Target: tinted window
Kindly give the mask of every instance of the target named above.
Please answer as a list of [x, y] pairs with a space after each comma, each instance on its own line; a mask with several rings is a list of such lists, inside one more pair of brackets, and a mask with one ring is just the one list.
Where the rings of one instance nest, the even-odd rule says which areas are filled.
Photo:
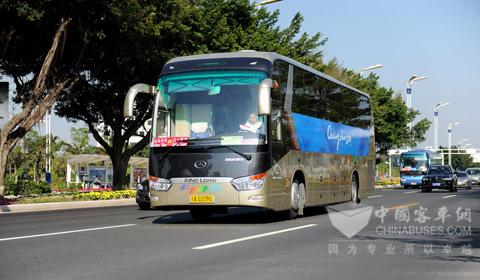
[[369, 99], [365, 96], [350, 89], [342, 88], [343, 108], [343, 122], [346, 124], [354, 127], [367, 128], [371, 125], [371, 112]]
[[372, 116], [370, 102], [369, 98], [363, 95], [359, 94], [357, 94], [358, 101], [357, 114], [355, 122], [355, 126], [363, 128], [369, 128], [372, 123]]
[[467, 174], [464, 172], [458, 172], [457, 175], [459, 177], [467, 177]]
[[325, 119], [325, 100], [318, 77], [310, 73], [295, 67], [294, 69], [293, 90], [292, 110], [297, 113], [306, 115], [317, 118]]
[[475, 169], [471, 169], [466, 171], [468, 175], [478, 175], [480, 172], [480, 170]]
[[433, 166], [429, 168], [428, 173], [429, 174], [449, 174], [453, 173], [450, 167], [448, 166]]
[[352, 126], [357, 126], [356, 123], [358, 112], [358, 106], [357, 93], [345, 88], [341, 88], [342, 96], [343, 104], [342, 102], [343, 108], [343, 123]]
[[327, 110], [326, 115], [327, 119], [333, 122], [343, 123], [344, 120], [343, 115], [343, 104], [342, 97], [343, 99], [342, 92], [340, 87], [334, 83], [324, 79], [324, 89], [326, 94], [327, 102]]
[[274, 64], [274, 68], [272, 72], [272, 79], [279, 83], [279, 88], [272, 89], [272, 101], [273, 109], [282, 109], [284, 102], [287, 88], [288, 78], [288, 70], [289, 66], [286, 62], [280, 61], [276, 61]]
[[341, 123], [356, 127], [367, 128], [371, 125], [371, 109], [368, 97], [362, 95], [352, 90], [340, 86], [335, 83], [307, 72], [295, 67], [294, 69], [292, 110], [295, 112], [317, 118], [326, 119], [333, 122]]

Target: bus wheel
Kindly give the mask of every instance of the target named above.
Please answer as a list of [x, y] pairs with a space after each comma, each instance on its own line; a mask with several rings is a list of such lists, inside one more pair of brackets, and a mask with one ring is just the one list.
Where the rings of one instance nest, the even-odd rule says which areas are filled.
[[139, 201], [138, 206], [141, 210], [150, 210], [151, 206], [149, 202], [140, 202]]
[[305, 187], [304, 183], [300, 183], [300, 182], [296, 180], [292, 183], [291, 190], [291, 205], [289, 217], [291, 219], [295, 219], [299, 216], [303, 216], [303, 212], [305, 205]]
[[199, 221], [200, 222], [208, 220], [212, 215], [212, 212], [207, 209], [203, 209], [199, 208], [197, 209], [190, 209], [190, 214], [195, 221]]
[[359, 203], [360, 201], [358, 193], [359, 189], [358, 180], [356, 176], [354, 175], [352, 176], [351, 189], [351, 199], [353, 203]]

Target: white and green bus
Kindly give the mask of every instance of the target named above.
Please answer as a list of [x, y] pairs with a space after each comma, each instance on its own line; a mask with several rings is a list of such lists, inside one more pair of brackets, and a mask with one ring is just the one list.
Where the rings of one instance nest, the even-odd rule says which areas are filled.
[[213, 213], [225, 213], [229, 207], [260, 207], [277, 211], [288, 210], [292, 218], [302, 215], [305, 207], [348, 201], [357, 202], [368, 195], [374, 186], [375, 157], [374, 134], [374, 125], [370, 100], [368, 95], [331, 77], [289, 58], [270, 52], [243, 51], [239, 52], [199, 55], [175, 58], [165, 63], [156, 86], [137, 84], [130, 89], [125, 100], [124, 113], [126, 117], [132, 117], [135, 97], [139, 92], [155, 95], [155, 108], [151, 136], [148, 183], [139, 193], [137, 200], [141, 208], [174, 209], [188, 209], [195, 219], [207, 218]]

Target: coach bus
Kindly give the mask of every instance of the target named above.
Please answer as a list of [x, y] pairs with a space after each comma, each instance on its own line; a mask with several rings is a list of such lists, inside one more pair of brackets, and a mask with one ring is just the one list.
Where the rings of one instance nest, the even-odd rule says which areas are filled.
[[370, 100], [368, 95], [333, 78], [289, 58], [274, 53], [250, 51], [199, 55], [175, 58], [164, 64], [157, 86], [138, 84], [129, 89], [124, 106], [124, 115], [128, 118], [132, 117], [135, 97], [139, 92], [155, 95], [153, 123], [151, 134], [148, 183], [143, 188], [148, 193], [143, 201], [149, 207], [160, 209], [188, 209], [194, 219], [205, 219], [214, 213], [225, 213], [229, 207], [257, 207], [280, 211], [289, 211], [291, 219], [303, 215], [304, 207], [329, 204], [350, 200], [357, 203], [373, 189], [375, 164], [374, 125]]
[[423, 175], [428, 169], [431, 165], [438, 164], [442, 164], [443, 155], [432, 151], [426, 150], [410, 150], [412, 151], [405, 152], [400, 155], [400, 182], [402, 186], [406, 189], [413, 187], [421, 187], [422, 183]]

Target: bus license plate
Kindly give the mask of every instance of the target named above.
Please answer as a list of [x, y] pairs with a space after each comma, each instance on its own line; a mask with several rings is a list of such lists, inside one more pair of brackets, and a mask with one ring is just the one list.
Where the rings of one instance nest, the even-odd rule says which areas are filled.
[[189, 198], [190, 203], [213, 203], [214, 201], [215, 200], [213, 195], [190, 195]]

